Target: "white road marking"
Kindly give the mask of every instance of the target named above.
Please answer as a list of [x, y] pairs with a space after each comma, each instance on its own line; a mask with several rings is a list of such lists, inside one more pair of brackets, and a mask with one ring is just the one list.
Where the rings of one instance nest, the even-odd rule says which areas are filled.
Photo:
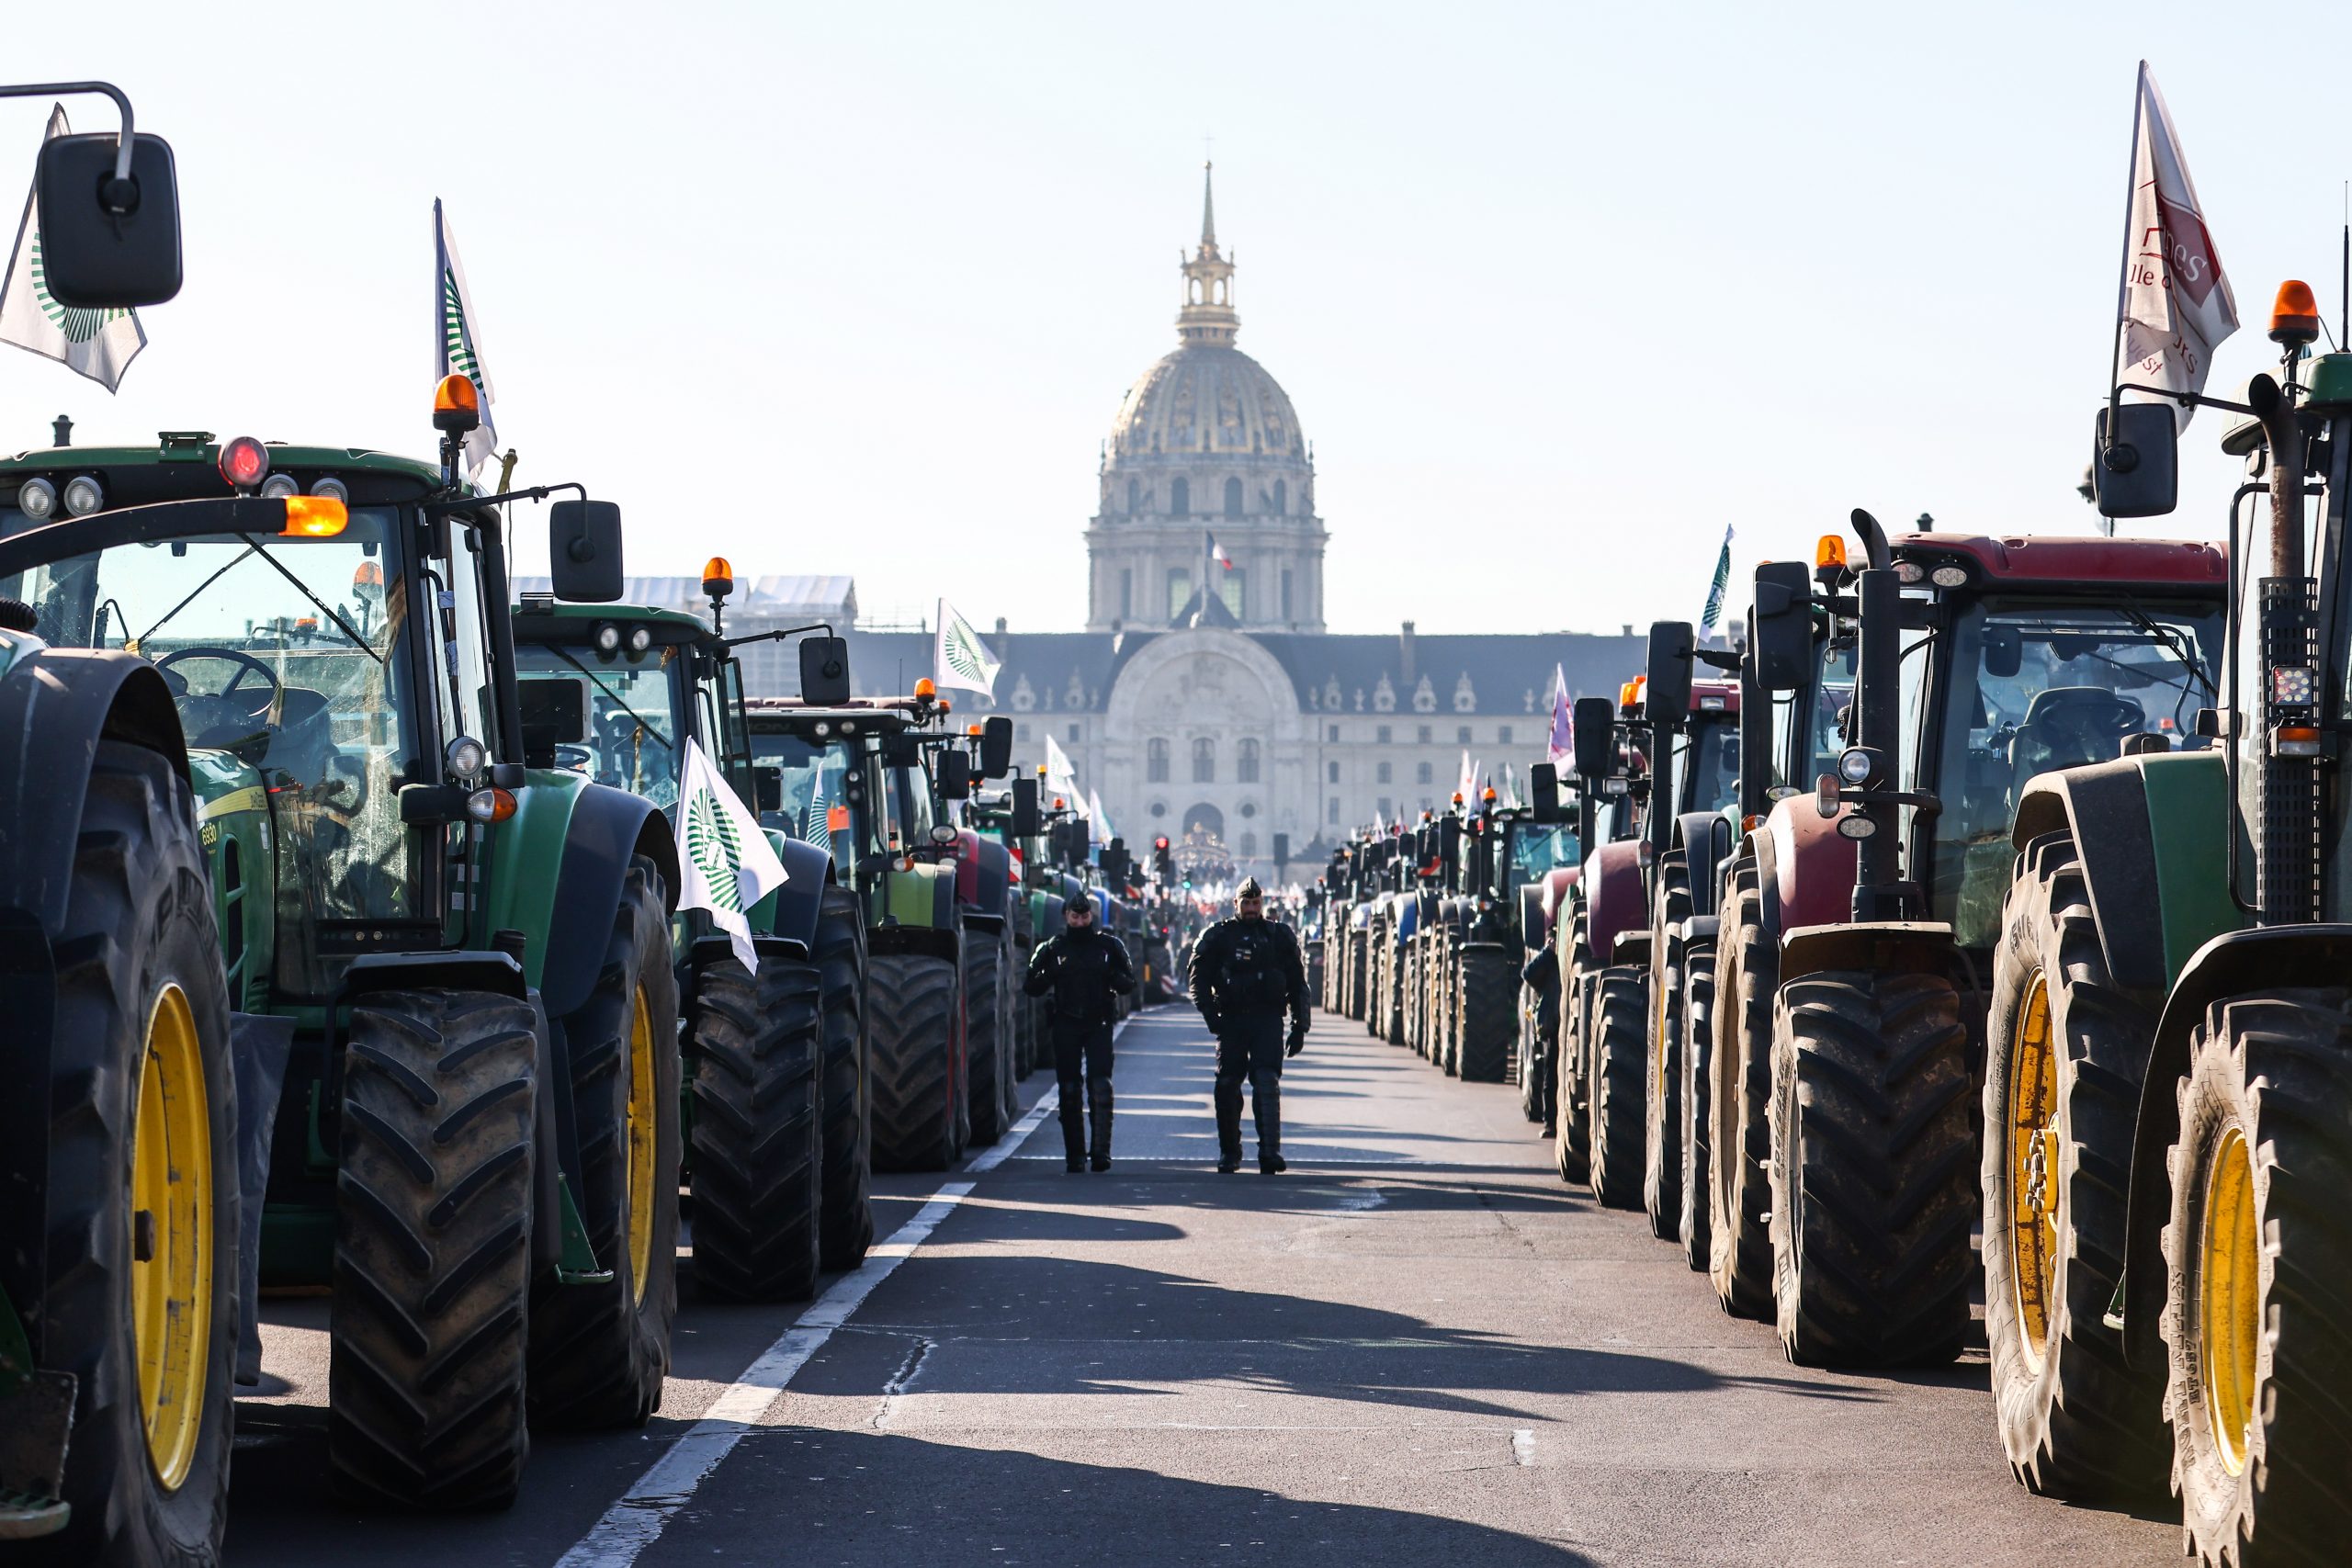
[[1515, 1464], [1523, 1467], [1532, 1466], [1533, 1462], [1534, 1435], [1532, 1428], [1514, 1429], [1511, 1438], [1511, 1446]]
[[[781, 1397], [789, 1381], [864, 1303], [867, 1296], [921, 1246], [975, 1187], [968, 1179], [944, 1182], [934, 1196], [884, 1243], [870, 1249], [864, 1266], [838, 1280], [713, 1403], [707, 1414], [666, 1451], [560, 1561], [557, 1568], [629, 1568], [750, 1429], [762, 1424]], [[1058, 1107], [1058, 1086], [1051, 1086], [999, 1143], [969, 1162], [963, 1175], [974, 1178], [1001, 1165]]]

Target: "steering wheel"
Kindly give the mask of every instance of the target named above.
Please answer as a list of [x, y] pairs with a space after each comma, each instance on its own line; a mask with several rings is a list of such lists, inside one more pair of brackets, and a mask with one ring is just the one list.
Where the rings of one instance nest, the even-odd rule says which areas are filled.
[[242, 650], [220, 645], [195, 645], [171, 652], [154, 661], [155, 668], [164, 671], [181, 660], [201, 658], [220, 659], [240, 666], [236, 673], [216, 693], [199, 694], [206, 698], [226, 701], [243, 682], [247, 673], [257, 673], [269, 688], [261, 702], [254, 707], [235, 709], [259, 721], [275, 710], [283, 683], [267, 664]]
[[554, 750], [557, 767], [585, 773], [592, 770], [595, 761], [595, 752], [587, 746], [571, 743], [559, 743]]
[[2036, 770], [2109, 760], [2116, 755], [2121, 739], [2146, 728], [2146, 716], [2137, 702], [2097, 687], [2050, 688], [2037, 695], [2017, 734], [2019, 751], [2030, 744], [2044, 755], [2036, 764]]

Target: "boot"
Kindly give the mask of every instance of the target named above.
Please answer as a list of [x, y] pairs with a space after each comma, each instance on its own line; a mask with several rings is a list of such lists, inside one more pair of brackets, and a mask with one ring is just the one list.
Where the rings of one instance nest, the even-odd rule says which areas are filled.
[[1260, 1168], [1262, 1174], [1275, 1174], [1288, 1168], [1280, 1152], [1281, 1138], [1279, 1073], [1260, 1073], [1252, 1076], [1252, 1108], [1258, 1141]]
[[1080, 1098], [1080, 1080], [1073, 1076], [1059, 1080], [1059, 1119], [1064, 1137], [1067, 1171], [1080, 1172], [1086, 1168], [1084, 1109]]
[[1214, 1096], [1220, 1155], [1217, 1169], [1222, 1175], [1238, 1171], [1241, 1161], [1240, 1107], [1241, 1094], [1239, 1083], [1221, 1077], [1216, 1080]]
[[1113, 1109], [1114, 1096], [1112, 1081], [1107, 1078], [1090, 1078], [1088, 1085], [1090, 1120], [1091, 1132], [1091, 1168], [1097, 1172], [1107, 1171], [1111, 1167], [1110, 1149], [1114, 1112]]

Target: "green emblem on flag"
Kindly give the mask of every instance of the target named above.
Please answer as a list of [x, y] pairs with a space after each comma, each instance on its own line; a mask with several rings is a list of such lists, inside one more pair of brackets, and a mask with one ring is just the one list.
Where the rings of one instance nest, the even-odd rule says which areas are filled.
[[1711, 633], [1719, 622], [1729, 582], [1732, 563], [1731, 547], [1733, 530], [1727, 526], [1724, 541], [1704, 607], [1699, 629], [1702, 636]]
[[481, 393], [483, 389], [483, 377], [470, 344], [462, 299], [454, 270], [445, 265], [442, 273], [445, 355], [451, 372], [465, 375]]
[[97, 336], [108, 323], [132, 314], [129, 309], [111, 308], [100, 309], [66, 307], [53, 298], [46, 286], [40, 236], [37, 231], [31, 239], [30, 269], [35, 299], [42, 311], [70, 344], [83, 344]]
[[959, 617], [948, 626], [944, 650], [944, 656], [950, 669], [957, 674], [976, 682], [987, 682], [988, 673], [981, 650], [976, 647], [970, 629]]
[[707, 788], [695, 791], [686, 809], [685, 838], [687, 851], [696, 868], [702, 873], [715, 908], [731, 915], [744, 913], [737, 871], [741, 859], [741, 847], [730, 815], [717, 808]]

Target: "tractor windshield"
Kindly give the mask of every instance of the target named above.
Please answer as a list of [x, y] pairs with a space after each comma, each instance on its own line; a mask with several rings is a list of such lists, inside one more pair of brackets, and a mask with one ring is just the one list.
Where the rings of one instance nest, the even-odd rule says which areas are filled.
[[586, 640], [576, 646], [526, 642], [517, 644], [518, 672], [522, 680], [568, 680], [582, 687], [584, 731], [578, 739], [555, 745], [556, 766], [587, 775], [592, 781], [643, 796], [665, 810], [676, 805], [684, 740], [678, 719], [683, 708], [682, 668], [686, 649], [675, 644], [659, 645], [642, 653], [604, 652]]
[[839, 739], [819, 742], [788, 733], [755, 732], [751, 738], [754, 773], [760, 776], [761, 824], [826, 850], [846, 882], [856, 857], [844, 780], [854, 762], [850, 742]]
[[1739, 739], [1736, 716], [1714, 711], [1697, 716], [1676, 761], [1680, 771], [1680, 809], [1690, 811], [1718, 811], [1737, 798]]
[[[191, 751], [213, 754], [208, 775], [232, 786], [202, 805], [208, 822], [241, 811], [266, 811], [277, 858], [279, 924], [277, 981], [290, 994], [313, 997], [331, 987], [332, 947], [346, 951], [358, 928], [437, 917], [420, 902], [397, 790], [435, 774], [423, 766], [412, 674], [444, 661], [437, 648], [413, 662], [404, 646], [412, 599], [395, 508], [355, 508], [342, 532], [329, 537], [204, 536], [111, 547], [0, 581], [0, 592], [34, 606], [40, 636], [54, 647], [126, 650], [153, 663], [172, 693]], [[0, 511], [0, 534], [22, 520]]]
[[[2198, 708], [2211, 704], [2223, 633], [2222, 606], [2150, 603], [2064, 604], [2027, 597], [1990, 597], [1967, 604], [1946, 630], [1918, 640], [1906, 662], [1906, 688], [1921, 656], [1935, 659], [1934, 677], [1917, 684], [1918, 701], [1938, 704], [1933, 733], [1918, 733], [1917, 773], [1930, 777], [1943, 810], [1929, 825], [1934, 847], [1927, 878], [1934, 919], [1951, 921], [1963, 947], [1992, 944], [2014, 857], [2008, 835], [2016, 806], [2027, 782], [2038, 773], [2115, 759], [2131, 736], [2159, 733], [2179, 742]], [[1939, 654], [1927, 651], [1930, 642], [1949, 644]]]
[[1574, 827], [1521, 822], [1511, 825], [1506, 893], [1542, 878], [1555, 867], [1577, 864], [1579, 860]]

